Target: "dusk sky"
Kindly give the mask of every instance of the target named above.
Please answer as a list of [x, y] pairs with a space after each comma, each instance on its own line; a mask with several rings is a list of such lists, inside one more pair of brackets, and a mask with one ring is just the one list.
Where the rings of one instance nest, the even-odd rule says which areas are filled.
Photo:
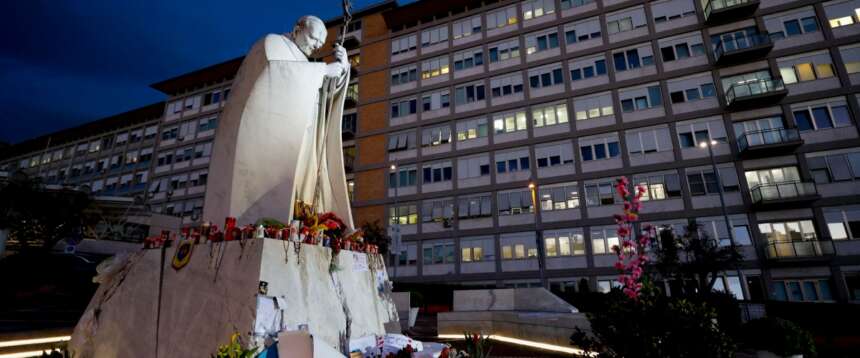
[[[60, 1], [50, 0], [10, 0], [0, 2], [2, 40], [0, 47], [0, 141], [14, 143], [163, 100], [166, 96], [148, 86], [152, 83], [243, 55], [255, 40], [267, 33], [281, 33], [289, 31], [297, 18], [306, 14], [317, 15], [324, 20], [341, 15], [341, 0], [292, 1], [288, 0], [247, 0], [243, 1], [193, 0], [176, 1], [168, 0], [132, 1], [116, 0]], [[353, 0], [354, 6], [357, 10], [378, 1], [373, 0]]]

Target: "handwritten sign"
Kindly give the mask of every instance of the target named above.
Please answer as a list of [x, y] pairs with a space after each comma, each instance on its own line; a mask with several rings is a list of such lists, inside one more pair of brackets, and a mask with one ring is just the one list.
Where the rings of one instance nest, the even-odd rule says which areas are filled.
[[369, 268], [367, 260], [367, 256], [364, 254], [353, 252], [353, 272], [365, 272], [369, 270]]

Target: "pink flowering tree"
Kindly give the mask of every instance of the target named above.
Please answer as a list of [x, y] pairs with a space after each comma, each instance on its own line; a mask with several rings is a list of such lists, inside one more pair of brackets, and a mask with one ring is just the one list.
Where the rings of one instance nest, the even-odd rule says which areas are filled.
[[637, 185], [631, 193], [629, 186], [629, 182], [626, 177], [622, 177], [617, 180], [615, 188], [623, 203], [623, 213], [615, 215], [619, 244], [612, 247], [613, 252], [617, 255], [618, 259], [614, 266], [620, 271], [619, 279], [623, 293], [633, 300], [638, 300], [642, 287], [642, 278], [645, 266], [648, 260], [645, 249], [649, 246], [653, 237], [650, 225], [644, 225], [638, 233], [634, 233], [634, 225], [638, 220], [641, 207], [641, 198], [647, 189], [641, 185]]

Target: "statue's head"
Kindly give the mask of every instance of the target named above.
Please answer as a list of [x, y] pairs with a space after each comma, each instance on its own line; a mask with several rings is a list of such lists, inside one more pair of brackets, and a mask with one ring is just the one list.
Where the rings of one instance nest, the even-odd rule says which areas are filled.
[[322, 20], [315, 16], [308, 15], [300, 18], [297, 22], [293, 30], [292, 35], [293, 41], [306, 56], [310, 56], [312, 52], [322, 47], [327, 36], [327, 30]]

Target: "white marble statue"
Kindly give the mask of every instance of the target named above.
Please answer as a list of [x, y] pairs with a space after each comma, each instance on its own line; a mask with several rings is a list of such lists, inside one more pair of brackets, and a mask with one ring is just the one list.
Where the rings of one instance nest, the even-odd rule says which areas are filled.
[[303, 16], [288, 35], [269, 34], [257, 42], [246, 56], [232, 85], [230, 97], [220, 117], [209, 171], [203, 218], [220, 226], [226, 216], [236, 217], [241, 226], [265, 217], [287, 222], [292, 219], [294, 201], [299, 200], [313, 204], [317, 212], [334, 211], [349, 228], [353, 228], [342, 156], [341, 117], [349, 76], [349, 67], [346, 50], [335, 44], [334, 63], [309, 62], [307, 57], [325, 43], [327, 31], [323, 22], [315, 16]]

